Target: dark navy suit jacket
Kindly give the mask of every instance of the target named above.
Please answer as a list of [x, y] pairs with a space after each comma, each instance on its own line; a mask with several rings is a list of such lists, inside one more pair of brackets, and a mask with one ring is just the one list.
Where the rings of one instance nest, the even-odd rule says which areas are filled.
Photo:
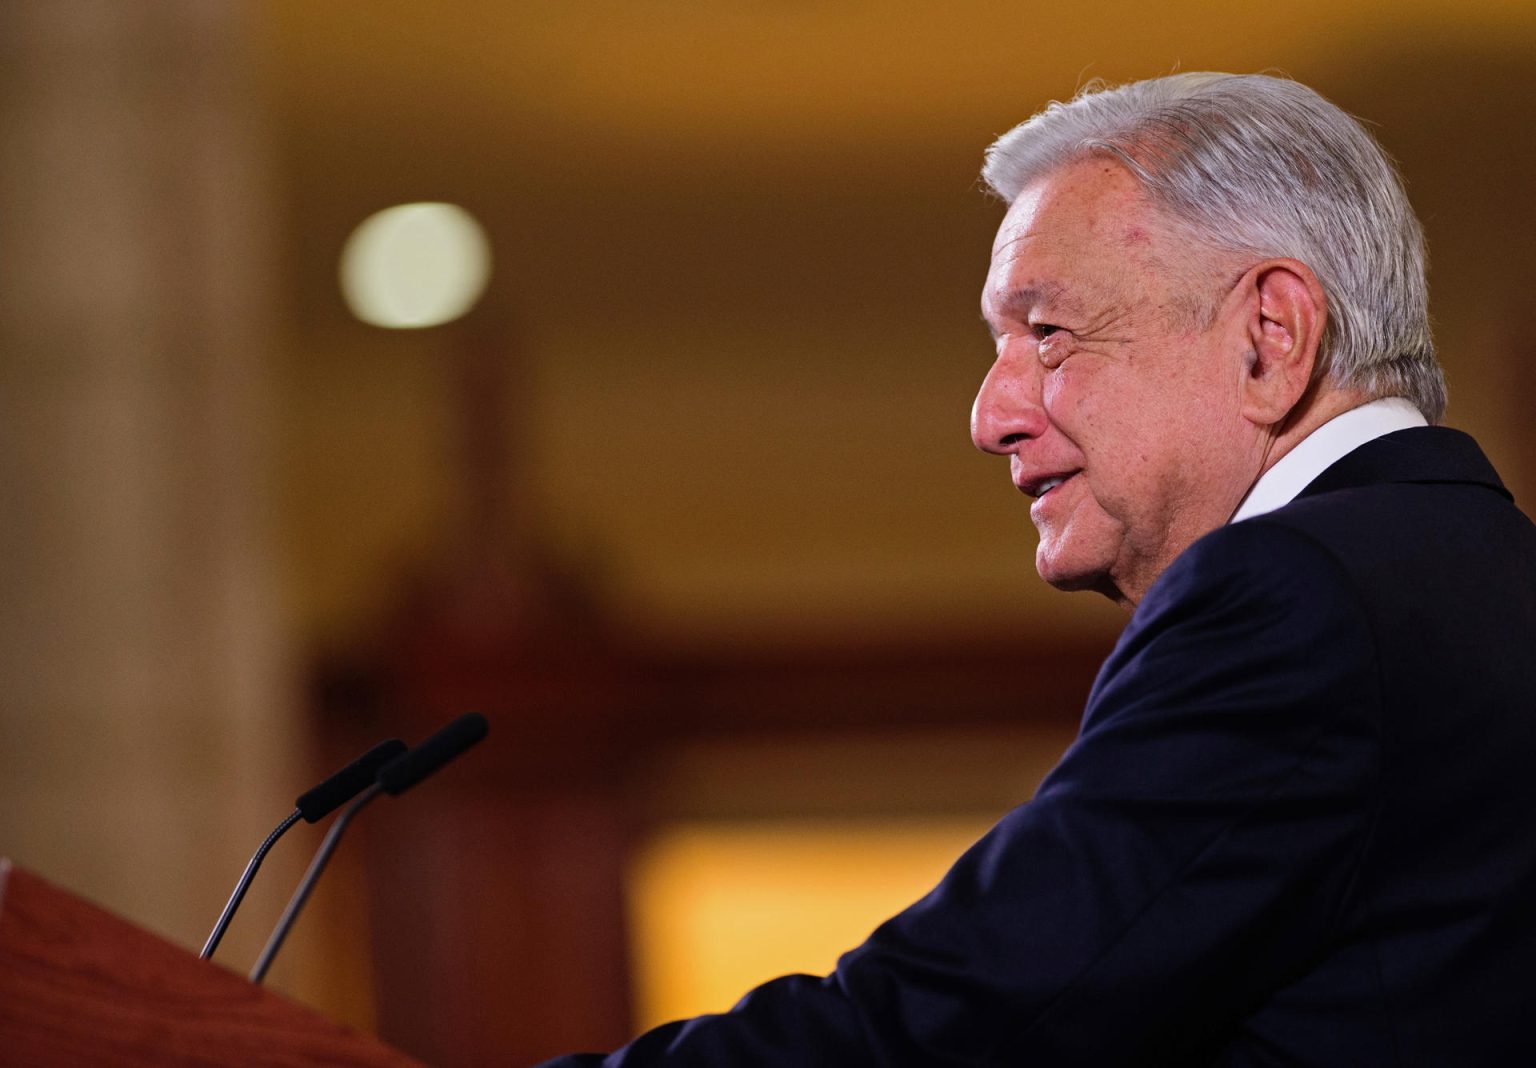
[[754, 990], [732, 1012], [659, 1027], [613, 1055], [563, 1058], [550, 1066], [703, 1066], [1182, 1065], [1429, 1066], [1536, 1065], [1536, 528], [1517, 510], [1473, 440], [1453, 430], [1423, 427], [1390, 434], [1351, 452], [1281, 510], [1215, 530], [1182, 554], [1146, 595], [1092, 688], [1079, 737], [1031, 802], [1013, 811], [961, 858], [935, 891], [883, 925], [827, 977], [789, 976]]

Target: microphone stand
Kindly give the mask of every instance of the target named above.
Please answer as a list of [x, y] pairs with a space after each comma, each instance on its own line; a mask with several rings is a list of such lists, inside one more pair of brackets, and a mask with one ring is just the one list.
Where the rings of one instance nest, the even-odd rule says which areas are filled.
[[333, 823], [298, 887], [286, 907], [277, 925], [249, 975], [250, 982], [260, 984], [298, 915], [319, 876], [323, 871], [347, 826], [359, 810], [379, 795], [383, 788], [376, 783], [367, 788]]
[[301, 810], [296, 808], [273, 830], [252, 856], [200, 953], [200, 959], [208, 959], [218, 946], [235, 912], [246, 893], [265, 856], [277, 841], [302, 815]]

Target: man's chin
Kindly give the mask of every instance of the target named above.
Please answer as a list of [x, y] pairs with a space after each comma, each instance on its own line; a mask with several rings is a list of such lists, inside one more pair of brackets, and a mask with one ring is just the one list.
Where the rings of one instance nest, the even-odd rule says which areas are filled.
[[1101, 571], [1057, 559], [1054, 555], [1046, 553], [1043, 548], [1037, 553], [1036, 560], [1037, 572], [1044, 581], [1056, 589], [1071, 592], [1097, 588], [1098, 581], [1104, 577]]
[[1048, 552], [1043, 544], [1036, 554], [1036, 571], [1046, 583], [1063, 592], [1097, 592], [1118, 603], [1124, 603], [1124, 596], [1108, 574], [1106, 568], [1062, 558], [1061, 554]]

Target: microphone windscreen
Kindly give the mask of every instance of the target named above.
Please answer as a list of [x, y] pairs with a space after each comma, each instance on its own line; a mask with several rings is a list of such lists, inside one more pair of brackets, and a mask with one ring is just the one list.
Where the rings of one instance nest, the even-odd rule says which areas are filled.
[[406, 752], [407, 746], [398, 739], [389, 739], [376, 745], [324, 781], [296, 799], [296, 808], [307, 822], [314, 823], [354, 797], [373, 782], [382, 767]]
[[451, 722], [410, 751], [384, 765], [378, 772], [377, 781], [384, 791], [391, 795], [398, 795], [428, 776], [485, 737], [489, 725], [480, 713], [467, 713]]

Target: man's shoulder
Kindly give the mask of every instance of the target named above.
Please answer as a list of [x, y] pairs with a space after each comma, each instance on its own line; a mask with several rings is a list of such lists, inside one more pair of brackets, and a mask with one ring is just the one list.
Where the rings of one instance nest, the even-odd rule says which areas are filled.
[[1366, 589], [1395, 585], [1427, 571], [1448, 575], [1466, 571], [1469, 577], [1488, 566], [1536, 566], [1536, 527], [1512, 504], [1512, 498], [1473, 439], [1459, 431], [1427, 426], [1392, 433], [1362, 445], [1327, 469], [1294, 500], [1273, 511], [1218, 528], [1192, 544], [1149, 591], [1143, 605], [1185, 597], [1209, 587], [1238, 587], [1252, 595], [1286, 600], [1297, 595], [1316, 600], [1354, 587]]
[[1136, 611], [1136, 619], [1167, 612], [1181, 605], [1183, 610], [1246, 610], [1259, 602], [1274, 606], [1318, 604], [1319, 599], [1343, 588], [1348, 570], [1326, 537], [1320, 536], [1305, 523], [1293, 522], [1281, 511], [1219, 528], [1200, 538], [1184, 551], [1152, 586]]
[[1260, 522], [1286, 526], [1334, 549], [1337, 554], [1379, 557], [1417, 541], [1476, 536], [1476, 532], [1501, 523], [1513, 530], [1531, 527], [1529, 520], [1514, 507], [1513, 498], [1474, 439], [1463, 432], [1445, 427], [1420, 427], [1393, 432], [1364, 443], [1328, 467], [1292, 501], [1274, 511], [1236, 525]]
[[1485, 590], [1498, 574], [1536, 576], [1536, 526], [1519, 510], [1491, 464], [1469, 436], [1447, 428], [1429, 427], [1395, 433], [1365, 444], [1327, 470], [1295, 500], [1271, 513], [1230, 525], [1231, 532], [1250, 527], [1252, 537], [1278, 538], [1281, 529], [1331, 555], [1356, 588], [1391, 597], [1394, 607], [1403, 607], [1397, 594], [1407, 585], [1434, 594], [1432, 599], [1442, 605], [1460, 600], [1457, 590]]
[[1327, 543], [1290, 524], [1262, 517], [1216, 529], [1185, 550], [1148, 590], [1106, 664], [1099, 683], [1147, 672], [1224, 670], [1223, 665], [1243, 663], [1247, 672], [1271, 671], [1284, 658], [1303, 665], [1315, 654], [1319, 641], [1336, 650], [1349, 649], [1355, 658], [1367, 655], [1371, 643], [1361, 603], [1348, 569]]

